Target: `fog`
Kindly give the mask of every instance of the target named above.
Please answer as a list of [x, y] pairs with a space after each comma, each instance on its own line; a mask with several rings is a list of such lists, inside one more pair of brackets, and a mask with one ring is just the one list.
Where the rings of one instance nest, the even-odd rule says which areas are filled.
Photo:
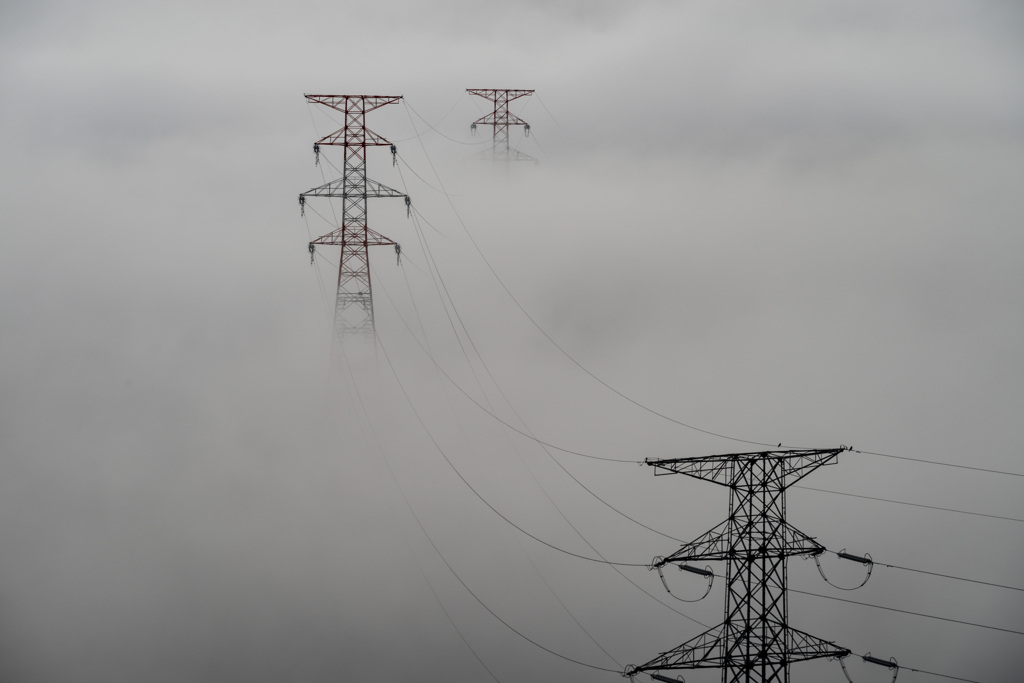
[[[788, 521], [832, 550], [871, 554], [878, 564], [864, 588], [844, 593], [823, 582], [812, 561], [790, 561], [790, 598], [790, 624], [857, 652], [900, 661], [900, 680], [942, 680], [906, 667], [987, 683], [1014, 680], [1024, 604], [1021, 591], [919, 573], [925, 571], [1024, 589], [1024, 496], [1019, 420], [1024, 404], [1022, 225], [1024, 161], [1024, 11], [1014, 2], [582, 2], [332, 4], [53, 2], [0, 8], [0, 220], [0, 680], [21, 682], [429, 680], [617, 680], [623, 667], [648, 660], [722, 621], [723, 580], [697, 603], [679, 603], [644, 566], [614, 569], [596, 559], [643, 565], [709, 530], [728, 516], [727, 489], [681, 476], [656, 478], [642, 460], [748, 451], [758, 444], [855, 448], [807, 479], [788, 493]], [[368, 151], [368, 176], [412, 197], [412, 217], [400, 200], [369, 200], [369, 226], [403, 245], [400, 265], [389, 246], [371, 252], [378, 348], [331, 349], [337, 249], [321, 248], [311, 266], [306, 243], [333, 228], [327, 200], [310, 199], [301, 217], [296, 195], [337, 176], [337, 148], [314, 164], [311, 143], [341, 126], [327, 110], [306, 104], [303, 93], [403, 95], [403, 101], [368, 114], [367, 126], [398, 145], [397, 164], [385, 148]], [[510, 108], [531, 126], [512, 130], [512, 145], [538, 163], [493, 164], [489, 129], [468, 127], [489, 105], [465, 88], [535, 88]], [[793, 681], [845, 681], [837, 662], [794, 663]], [[865, 568], [826, 554], [821, 563], [836, 586], [857, 586]], [[699, 599], [705, 580], [675, 571], [665, 573], [676, 596]], [[890, 672], [851, 656], [845, 664], [855, 681], [889, 681]], [[721, 680], [714, 671], [682, 672], [688, 682]], [[1004, 472], [937, 466], [902, 457]]]

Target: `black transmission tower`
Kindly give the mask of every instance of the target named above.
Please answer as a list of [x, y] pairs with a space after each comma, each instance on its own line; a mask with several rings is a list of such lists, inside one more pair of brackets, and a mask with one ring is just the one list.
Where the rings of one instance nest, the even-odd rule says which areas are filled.
[[729, 487], [729, 519], [667, 557], [656, 559], [651, 568], [701, 561], [718, 560], [726, 562], [724, 622], [641, 666], [629, 667], [623, 674], [631, 678], [642, 671], [659, 680], [671, 680], [656, 672], [681, 669], [722, 668], [722, 683], [746, 683], [789, 682], [790, 663], [820, 658], [843, 658], [851, 652], [788, 625], [787, 575], [788, 558], [801, 555], [816, 556], [825, 551], [824, 547], [786, 522], [786, 489], [819, 467], [835, 463], [845, 447], [817, 450], [782, 450], [645, 461], [658, 474], [683, 474]]

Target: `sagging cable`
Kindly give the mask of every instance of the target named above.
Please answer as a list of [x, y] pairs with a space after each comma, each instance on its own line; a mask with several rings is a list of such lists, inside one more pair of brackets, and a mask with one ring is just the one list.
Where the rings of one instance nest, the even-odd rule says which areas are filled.
[[840, 558], [861, 563], [867, 567], [867, 572], [862, 582], [858, 585], [854, 587], [846, 587], [838, 586], [828, 579], [824, 571], [819, 559], [821, 553], [815, 554], [813, 557], [820, 575], [826, 583], [837, 589], [845, 591], [851, 591], [856, 590], [862, 587], [867, 583], [871, 576], [874, 568], [874, 563], [870, 555], [866, 553], [863, 557], [853, 555], [848, 553], [844, 549], [835, 554]]
[[681, 564], [677, 567], [681, 571], [685, 571], [703, 576], [708, 579], [707, 587], [703, 595], [696, 599], [686, 599], [676, 596], [669, 587], [663, 573], [662, 568], [667, 562], [664, 558], [659, 557], [655, 559], [649, 569], [656, 570], [663, 585], [667, 593], [677, 600], [684, 602], [691, 603], [698, 602], [704, 599], [710, 592], [713, 585], [714, 573], [708, 568], [702, 569]]
[[844, 675], [849, 683], [854, 683], [846, 668], [844, 662], [844, 658], [839, 658], [838, 660], [843, 671]]

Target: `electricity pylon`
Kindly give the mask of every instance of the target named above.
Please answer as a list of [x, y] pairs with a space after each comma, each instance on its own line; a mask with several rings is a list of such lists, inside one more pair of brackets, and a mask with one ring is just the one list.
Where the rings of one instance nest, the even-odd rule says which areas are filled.
[[342, 343], [355, 336], [376, 343], [368, 250], [369, 246], [392, 245], [399, 251], [398, 243], [367, 227], [367, 198], [404, 197], [407, 206], [411, 203], [407, 195], [368, 178], [366, 172], [366, 148], [372, 146], [390, 146], [393, 156], [397, 150], [389, 141], [365, 127], [365, 115], [370, 111], [399, 101], [401, 96], [335, 95], [307, 95], [306, 101], [326, 106], [344, 114], [344, 126], [314, 143], [314, 151], [318, 165], [321, 146], [341, 146], [345, 150], [342, 177], [299, 194], [299, 202], [304, 211], [306, 199], [310, 197], [342, 198], [341, 226], [309, 243], [311, 260], [317, 245], [336, 245], [341, 247], [334, 324], [334, 334], [337, 342]]
[[[729, 487], [729, 519], [667, 557], [657, 559], [651, 567], [719, 559], [726, 562], [725, 617], [723, 623], [640, 666], [628, 668], [623, 674], [631, 678], [638, 673], [701, 668], [722, 668], [722, 683], [764, 683], [772, 681], [789, 682], [790, 663], [819, 658], [843, 658], [851, 652], [788, 625], [787, 572], [788, 557], [802, 555], [815, 556], [825, 551], [823, 546], [786, 522], [785, 490], [820, 466], [833, 464], [845, 447], [820, 450], [785, 450], [646, 461], [659, 474], [683, 474]], [[654, 672], [657, 680], [670, 680]]]
[[533, 160], [531, 157], [509, 147], [509, 125], [523, 125], [528, 135], [530, 128], [528, 123], [508, 111], [509, 102], [522, 97], [532, 95], [533, 90], [487, 89], [467, 89], [467, 93], [480, 96], [493, 102], [493, 111], [471, 123], [473, 131], [478, 124], [489, 125], [493, 126], [493, 158], [500, 160]]

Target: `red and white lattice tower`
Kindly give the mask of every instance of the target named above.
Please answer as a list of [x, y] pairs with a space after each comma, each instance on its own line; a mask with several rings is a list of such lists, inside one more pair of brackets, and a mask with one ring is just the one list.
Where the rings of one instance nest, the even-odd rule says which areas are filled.
[[367, 198], [404, 197], [408, 206], [410, 201], [407, 195], [368, 178], [366, 172], [366, 149], [372, 146], [390, 146], [393, 156], [396, 151], [394, 145], [365, 126], [365, 116], [369, 111], [400, 101], [400, 96], [338, 95], [306, 95], [307, 101], [325, 106], [344, 114], [344, 127], [316, 141], [313, 148], [318, 163], [322, 146], [341, 146], [344, 152], [342, 177], [299, 194], [299, 202], [303, 209], [309, 197], [341, 198], [343, 207], [340, 227], [308, 243], [311, 256], [317, 245], [341, 246], [334, 323], [335, 338], [340, 343], [355, 336], [376, 343], [368, 247], [382, 245], [394, 245], [398, 251], [397, 243], [368, 227]]
[[529, 124], [515, 115], [510, 113], [508, 109], [509, 102], [522, 97], [532, 95], [534, 90], [488, 89], [467, 89], [468, 93], [482, 97], [493, 102], [493, 111], [473, 122], [472, 126], [474, 130], [477, 125], [491, 125], [493, 129], [493, 158], [503, 160], [515, 159], [520, 160], [533, 160], [532, 157], [510, 148], [509, 141], [509, 125], [522, 125], [528, 135], [529, 129]]

